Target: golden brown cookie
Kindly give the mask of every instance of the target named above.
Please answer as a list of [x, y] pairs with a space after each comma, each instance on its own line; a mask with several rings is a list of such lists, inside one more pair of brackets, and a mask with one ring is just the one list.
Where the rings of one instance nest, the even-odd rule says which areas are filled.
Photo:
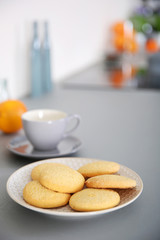
[[31, 205], [42, 208], [53, 208], [63, 206], [67, 204], [70, 198], [70, 194], [62, 193], [58, 193], [51, 190], [47, 189], [41, 185], [38, 181], [30, 181], [24, 188], [23, 193], [23, 197], [25, 201]]
[[86, 186], [90, 188], [114, 188], [123, 189], [132, 188], [136, 186], [136, 181], [130, 178], [124, 176], [114, 175], [109, 175], [105, 174], [107, 175], [102, 175], [89, 178], [86, 182]]
[[40, 183], [47, 188], [56, 191], [66, 193], [73, 193], [79, 191], [83, 188], [85, 180], [83, 176], [80, 173], [73, 169], [65, 165], [59, 163], [55, 163], [41, 171], [41, 173], [39, 179]]
[[31, 174], [31, 178], [34, 180], [39, 180], [39, 178], [41, 171], [45, 169], [46, 168], [50, 168], [48, 167], [53, 166], [51, 165], [55, 163], [43, 163], [41, 164], [40, 164], [34, 167], [32, 170]]
[[109, 161], [94, 161], [96, 162], [89, 163], [84, 165], [78, 169], [78, 173], [79, 172], [85, 177], [91, 177], [99, 175], [108, 174], [112, 174], [118, 172], [119, 168], [120, 170], [120, 165], [118, 163]]
[[93, 189], [87, 188], [89, 189], [84, 189], [72, 195], [69, 201], [69, 204], [71, 208], [77, 211], [96, 211], [111, 208], [119, 204], [120, 200], [120, 196], [119, 195], [116, 191], [104, 189]]

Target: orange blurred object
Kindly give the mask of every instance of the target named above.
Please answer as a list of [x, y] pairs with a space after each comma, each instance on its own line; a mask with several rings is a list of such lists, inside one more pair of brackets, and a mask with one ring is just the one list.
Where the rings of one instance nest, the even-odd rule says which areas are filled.
[[120, 22], [116, 22], [113, 26], [112, 29], [115, 34], [122, 35], [124, 34], [124, 22], [122, 21], [118, 21]]
[[114, 24], [112, 28], [113, 34], [112, 42], [117, 51], [121, 52], [126, 51], [133, 53], [136, 53], [138, 50], [138, 44], [135, 37], [136, 35], [136, 33], [134, 29], [132, 28], [129, 29], [125, 28], [125, 22], [123, 22], [122, 21]]
[[123, 35], [116, 35], [113, 41], [113, 43], [116, 49], [117, 50], [121, 52], [124, 51], [124, 45], [125, 39]]
[[124, 80], [124, 75], [122, 70], [114, 70], [111, 74], [110, 79], [113, 87], [120, 88], [123, 86], [123, 83], [125, 79]]
[[110, 75], [110, 80], [113, 87], [119, 88], [123, 87], [124, 84], [129, 80], [134, 77], [137, 71], [136, 67], [132, 65], [128, 65], [128, 66], [126, 65], [125, 69], [117, 69], [112, 71]]
[[146, 43], [146, 47], [145, 45], [147, 51], [150, 52], [157, 52], [158, 50], [158, 44], [155, 39], [148, 39]]
[[123, 36], [118, 36], [120, 35], [116, 36], [115, 37], [113, 42], [116, 49], [117, 50], [121, 52], [123, 51], [127, 51], [133, 53], [137, 52], [138, 50], [138, 45], [135, 39], [133, 38], [126, 38]]
[[132, 53], [136, 53], [138, 50], [138, 45], [135, 39], [125, 39], [125, 43], [124, 50], [125, 50]]
[[8, 100], [1, 103], [0, 104], [0, 130], [1, 130], [5, 133], [12, 133], [16, 132], [22, 128], [22, 123], [21, 116], [25, 111], [26, 113], [27, 109], [23, 102], [22, 102], [18, 100]]

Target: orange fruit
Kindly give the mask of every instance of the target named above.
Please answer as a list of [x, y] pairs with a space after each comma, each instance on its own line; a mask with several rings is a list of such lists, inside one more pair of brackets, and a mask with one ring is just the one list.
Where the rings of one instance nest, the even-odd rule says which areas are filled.
[[21, 116], [25, 111], [26, 113], [27, 109], [23, 102], [22, 102], [18, 100], [8, 100], [1, 103], [0, 104], [0, 130], [4, 132], [5, 133], [12, 133], [16, 132], [22, 128], [22, 123]]
[[121, 51], [125, 50], [124, 49], [124, 40], [125, 42], [124, 36], [120, 35], [116, 35], [113, 41], [114, 47], [115, 45], [116, 50]]
[[138, 50], [138, 45], [135, 39], [126, 39], [125, 42], [125, 50], [129, 51], [127, 52], [136, 53]]
[[146, 43], [146, 50], [149, 52], [157, 52], [158, 50], [158, 45], [156, 41], [157, 40], [152, 39], [148, 39]]
[[123, 51], [127, 51], [132, 53], [136, 53], [138, 50], [138, 45], [135, 39], [133, 38], [126, 38], [123, 36], [118, 35], [118, 37], [117, 35], [114, 39], [114, 45], [117, 50], [122, 52]]
[[122, 21], [118, 21], [120, 22], [116, 22], [113, 26], [112, 29], [115, 34], [123, 35], [124, 33], [124, 22]]

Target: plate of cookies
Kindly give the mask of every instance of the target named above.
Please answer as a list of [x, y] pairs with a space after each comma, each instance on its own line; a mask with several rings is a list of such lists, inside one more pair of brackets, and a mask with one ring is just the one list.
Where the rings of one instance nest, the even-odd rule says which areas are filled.
[[143, 188], [143, 183], [139, 175], [131, 169], [116, 162], [87, 158], [69, 157], [71, 158], [58, 158], [42, 160], [27, 165], [19, 169], [10, 176], [7, 182], [7, 192], [12, 199], [20, 205], [34, 211], [59, 217], [81, 217], [97, 215], [108, 213], [124, 207], [130, 204], [138, 198], [142, 192]]

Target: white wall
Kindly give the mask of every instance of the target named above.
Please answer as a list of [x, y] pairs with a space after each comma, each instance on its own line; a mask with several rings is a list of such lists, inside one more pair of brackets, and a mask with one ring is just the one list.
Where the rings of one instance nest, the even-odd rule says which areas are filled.
[[106, 46], [108, 30], [111, 23], [117, 20], [125, 19], [129, 13], [134, 1], [126, 0], [42, 0], [0, 0], [0, 78], [4, 77], [8, 79], [10, 93], [12, 98], [17, 98], [29, 93], [30, 89], [29, 64], [29, 46], [31, 38], [31, 24], [34, 20], [38, 20], [41, 24], [46, 18], [50, 24], [50, 35], [52, 42], [52, 61], [53, 77], [55, 81], [59, 80], [97, 61], [102, 57]]

